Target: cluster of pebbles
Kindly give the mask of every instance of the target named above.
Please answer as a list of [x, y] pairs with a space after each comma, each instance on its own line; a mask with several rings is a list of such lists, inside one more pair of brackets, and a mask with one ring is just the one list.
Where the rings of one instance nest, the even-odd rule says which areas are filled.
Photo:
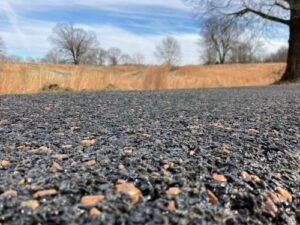
[[204, 224], [255, 224], [259, 225], [278, 224], [296, 225], [300, 223], [300, 86], [279, 86], [263, 88], [190, 90], [146, 92], [72, 93], [0, 96], [0, 225], [61, 224], [148, 224], [179, 224], [183, 225]]

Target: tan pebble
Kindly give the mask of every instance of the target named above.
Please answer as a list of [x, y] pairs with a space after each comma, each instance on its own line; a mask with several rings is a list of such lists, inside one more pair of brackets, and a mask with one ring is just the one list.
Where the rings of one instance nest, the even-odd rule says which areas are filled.
[[168, 195], [172, 195], [175, 196], [179, 194], [180, 192], [181, 194], [181, 190], [179, 188], [175, 187], [172, 187], [168, 189], [167, 192]]
[[62, 145], [61, 147], [64, 149], [71, 149], [72, 147], [72, 145]]
[[170, 169], [170, 165], [168, 164], [164, 164], [163, 167], [164, 170], [169, 170]]
[[63, 169], [59, 163], [55, 162], [54, 161], [51, 167], [52, 169], [57, 170], [63, 170]]
[[168, 207], [167, 207], [169, 211], [176, 211], [176, 202], [174, 201], [168, 201]]
[[49, 153], [47, 152], [51, 151], [51, 149], [45, 146], [43, 146], [37, 149], [30, 150], [29, 152], [35, 154], [40, 154]]
[[96, 142], [96, 140], [82, 140], [81, 143], [82, 144], [86, 146], [90, 146], [95, 144]]
[[84, 165], [88, 166], [92, 166], [96, 164], [96, 161], [94, 160], [91, 160], [84, 162]]
[[197, 153], [194, 151], [190, 151], [189, 154], [191, 156], [193, 156]]
[[139, 200], [139, 199], [142, 195], [142, 193], [135, 185], [125, 182], [127, 183], [116, 184], [116, 190], [127, 195], [131, 198], [131, 202], [132, 204], [136, 204]]
[[252, 179], [250, 174], [245, 171], [242, 171], [244, 172], [240, 172], [242, 173], [240, 174], [243, 179]]
[[91, 217], [92, 216], [97, 216], [101, 215], [101, 211], [98, 209], [94, 207], [95, 208], [90, 209], [89, 213]]
[[26, 181], [25, 178], [23, 178], [19, 180], [18, 184], [20, 185], [24, 185]]
[[5, 192], [0, 195], [1, 196], [8, 196], [17, 197], [18, 194], [17, 191], [13, 190], [9, 190]]
[[72, 160], [71, 165], [72, 166], [76, 166], [78, 163], [76, 161]]
[[251, 175], [251, 179], [256, 182], [260, 182], [260, 178], [259, 177], [255, 175]]
[[216, 161], [220, 161], [222, 159], [219, 157], [214, 157], [215, 162]]
[[256, 129], [248, 129], [248, 132], [254, 133], [258, 133], [256, 134], [260, 133], [260, 131]]
[[63, 154], [55, 154], [51, 156], [51, 158], [58, 159], [63, 159], [67, 157], [67, 155]]
[[293, 198], [292, 196], [288, 191], [281, 187], [277, 187], [276, 190], [282, 197], [284, 197], [287, 201], [292, 202]]
[[127, 181], [122, 179], [118, 179], [116, 183], [117, 184], [123, 184], [127, 183]]
[[212, 123], [211, 125], [218, 128], [224, 128], [223, 124], [220, 122], [214, 122], [216, 123]]
[[274, 192], [269, 192], [268, 195], [273, 201], [273, 202], [278, 203], [278, 202], [282, 202], [286, 201], [286, 199], [278, 193]]
[[94, 195], [90, 196], [85, 196], [81, 198], [81, 204], [85, 206], [93, 206], [97, 205], [100, 202], [105, 198], [103, 195]]
[[53, 189], [48, 189], [50, 190], [44, 190], [36, 192], [33, 196], [35, 197], [33, 198], [39, 198], [47, 196], [49, 196], [57, 194], [57, 190]]
[[8, 167], [10, 165], [10, 161], [6, 160], [2, 160], [1, 162], [1, 166], [4, 167]]
[[155, 144], [159, 145], [163, 142], [161, 140], [157, 139], [156, 141], [155, 139]]
[[269, 197], [265, 202], [265, 205], [266, 207], [270, 212], [273, 217], [276, 217], [277, 211], [278, 213], [278, 209], [277, 207], [274, 203]]
[[41, 151], [45, 151], [46, 152], [50, 150], [51, 149], [46, 146], [42, 146], [38, 149]]
[[182, 165], [184, 162], [184, 160], [182, 159], [178, 159], [178, 163]]
[[36, 200], [27, 200], [29, 201], [25, 201], [21, 202], [21, 207], [24, 208], [30, 208], [34, 210], [39, 207], [39, 202]]
[[118, 167], [118, 169], [122, 171], [123, 169], [124, 171], [125, 167], [123, 164], [119, 164]]
[[207, 192], [209, 199], [212, 204], [216, 204], [220, 202], [219, 201], [218, 199], [212, 191], [208, 190], [207, 191]]
[[215, 173], [213, 175], [214, 180], [220, 182], [227, 182], [227, 178], [223, 175], [222, 175]]
[[227, 149], [223, 149], [221, 153], [222, 153], [223, 156], [228, 156], [230, 153], [231, 152]]
[[281, 177], [282, 177], [280, 173], [272, 173], [272, 176], [277, 177], [275, 178], [281, 179]]

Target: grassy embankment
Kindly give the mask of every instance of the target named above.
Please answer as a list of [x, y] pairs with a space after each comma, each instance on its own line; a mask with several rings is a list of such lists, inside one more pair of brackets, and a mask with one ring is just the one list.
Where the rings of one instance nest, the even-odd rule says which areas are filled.
[[41, 91], [42, 88], [50, 84], [56, 84], [60, 87], [78, 91], [81, 90], [146, 90], [169, 89], [181, 89], [211, 87], [251, 86], [268, 85], [273, 83], [279, 79], [284, 70], [285, 64], [257, 64], [235, 65], [190, 66], [184, 66], [171, 70], [165, 66], [122, 66], [108, 67], [86, 66], [60, 65], [34, 64], [32, 63], [0, 63], [0, 94], [23, 93], [35, 93]]

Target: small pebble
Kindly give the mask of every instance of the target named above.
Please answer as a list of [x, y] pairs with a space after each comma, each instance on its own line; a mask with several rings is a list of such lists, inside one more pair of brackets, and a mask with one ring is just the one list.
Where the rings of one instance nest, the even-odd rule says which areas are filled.
[[227, 178], [223, 175], [222, 175], [215, 173], [213, 175], [213, 179], [218, 182], [227, 182]]
[[268, 198], [265, 202], [265, 205], [266, 207], [269, 211], [273, 217], [276, 217], [278, 210], [277, 206], [276, 206], [272, 200], [273, 199]]
[[21, 202], [21, 207], [24, 208], [30, 208], [34, 210], [39, 207], [39, 202], [36, 200], [27, 200], [29, 201], [25, 201]]
[[82, 140], [81, 143], [82, 145], [89, 146], [94, 145], [96, 142], [96, 140]]
[[81, 199], [81, 204], [85, 206], [94, 206], [98, 204], [100, 202], [105, 198], [103, 195], [93, 195], [89, 196], [83, 196]]
[[51, 158], [58, 159], [62, 159], [67, 158], [67, 155], [63, 154], [55, 154], [51, 156]]
[[90, 209], [89, 213], [91, 217], [92, 216], [97, 216], [101, 215], [101, 211], [98, 209], [94, 207], [95, 208]]
[[163, 167], [164, 170], [169, 170], [170, 169], [170, 165], [168, 164], [164, 164]]
[[167, 190], [167, 194], [170, 195], [175, 196], [181, 193], [181, 190], [179, 188], [175, 187], [172, 187]]
[[282, 197], [284, 197], [287, 201], [292, 202], [293, 198], [292, 196], [288, 191], [281, 187], [277, 187], [276, 190]]
[[1, 166], [4, 167], [4, 168], [9, 166], [10, 165], [10, 161], [6, 160], [2, 160], [1, 162]]
[[168, 207], [167, 207], [169, 211], [176, 211], [176, 202], [174, 201], [168, 201]]
[[209, 199], [212, 204], [216, 204], [220, 202], [219, 201], [218, 199], [212, 191], [208, 190], [207, 191], [207, 192]]
[[44, 190], [36, 192], [33, 196], [35, 198], [39, 198], [47, 196], [49, 196], [57, 194], [57, 190], [53, 189], [48, 189], [50, 190]]
[[53, 163], [51, 167], [52, 169], [57, 170], [63, 170], [62, 166], [58, 163], [57, 162], [53, 162]]
[[221, 153], [223, 156], [228, 156], [230, 153], [231, 152], [227, 149], [223, 149]]
[[84, 162], [84, 165], [88, 166], [92, 166], [96, 164], [96, 161], [94, 160], [91, 160]]
[[132, 204], [136, 204], [139, 200], [139, 199], [142, 195], [142, 192], [134, 185], [130, 183], [124, 182], [126, 183], [123, 183], [117, 182], [116, 187], [117, 191], [118, 191], [127, 195], [130, 197], [132, 201], [131, 202]]
[[118, 167], [119, 170], [121, 171], [125, 169], [125, 166], [123, 164], [119, 164]]
[[17, 191], [13, 190], [9, 190], [5, 192], [0, 195], [1, 196], [8, 196], [17, 197], [18, 195]]

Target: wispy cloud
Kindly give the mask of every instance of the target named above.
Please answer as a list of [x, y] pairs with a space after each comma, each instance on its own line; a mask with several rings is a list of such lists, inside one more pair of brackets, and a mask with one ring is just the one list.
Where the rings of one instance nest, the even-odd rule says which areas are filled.
[[[96, 32], [102, 47], [107, 48], [115, 46], [130, 54], [137, 52], [143, 53], [147, 58], [148, 63], [155, 63], [155, 59], [153, 54], [155, 47], [165, 35], [172, 35], [176, 37], [182, 47], [183, 57], [182, 64], [195, 64], [199, 62], [198, 30], [197, 26], [194, 22], [188, 8], [183, 4], [181, 0], [73, 0], [35, 0], [28, 1], [20, 0], [0, 0], [0, 34], [5, 40], [9, 54], [18, 54], [25, 56], [42, 57], [51, 47], [48, 39], [55, 24], [59, 22], [71, 22], [77, 25]], [[285, 38], [276, 37], [266, 42], [266, 49], [271, 51], [286, 43]]]

